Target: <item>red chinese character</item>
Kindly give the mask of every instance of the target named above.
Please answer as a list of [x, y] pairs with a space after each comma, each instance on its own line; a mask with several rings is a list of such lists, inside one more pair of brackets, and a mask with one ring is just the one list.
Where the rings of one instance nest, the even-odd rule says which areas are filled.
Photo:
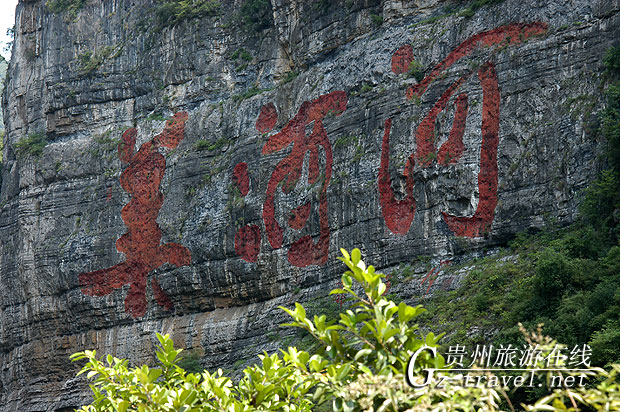
[[[320, 232], [318, 241], [315, 243], [310, 235], [303, 236], [292, 244], [288, 252], [288, 260], [293, 266], [303, 267], [314, 264], [325, 264], [327, 260], [330, 234], [328, 219], [327, 188], [331, 179], [333, 158], [332, 157], [332, 148], [322, 121], [330, 113], [338, 116], [346, 110], [347, 98], [345, 91], [335, 91], [310, 102], [304, 102], [295, 117], [278, 133], [271, 136], [263, 147], [262, 154], [270, 154], [284, 149], [293, 144], [291, 153], [277, 164], [268, 183], [263, 210], [263, 218], [269, 243], [275, 249], [282, 247], [284, 231], [275, 216], [275, 195], [280, 184], [283, 193], [289, 194], [301, 179], [304, 157], [309, 153], [308, 176], [307, 181], [310, 185], [319, 184], [318, 209]], [[310, 200], [292, 210], [287, 220], [288, 225], [295, 230], [301, 230], [306, 224], [310, 215], [312, 206]], [[319, 159], [319, 148], [322, 148], [325, 158], [325, 169], [321, 171]], [[311, 132], [307, 135], [305, 129], [311, 125]]]
[[[410, 155], [404, 169], [404, 196], [398, 199], [391, 185], [391, 179], [389, 171], [389, 137], [392, 123], [391, 119], [386, 120], [378, 180], [381, 208], [387, 226], [393, 233], [406, 234], [409, 230], [415, 214], [416, 202], [413, 194], [414, 182], [412, 174], [416, 161], [423, 168], [430, 167], [435, 161], [442, 166], [457, 163], [464, 151], [463, 137], [468, 110], [468, 99], [466, 94], [460, 94], [454, 99], [455, 113], [451, 131], [446, 142], [437, 149], [435, 142], [435, 125], [437, 118], [471, 74], [466, 74], [449, 86], [419, 125], [415, 132], [416, 152]], [[478, 71], [478, 76], [483, 92], [480, 168], [478, 176], [479, 202], [475, 213], [470, 217], [459, 217], [443, 212], [443, 217], [449, 228], [458, 236], [479, 237], [490, 229], [497, 203], [497, 184], [498, 178], [497, 151], [499, 140], [499, 122], [500, 96], [497, 76], [493, 64], [489, 61], [482, 65]], [[547, 24], [538, 22], [530, 24], [512, 24], [477, 34], [462, 43], [454, 50], [423, 79], [416, 85], [407, 90], [407, 98], [420, 97], [424, 94], [432, 82], [459, 60], [482, 47], [517, 44], [530, 37], [543, 34], [547, 28]], [[413, 62], [413, 55], [408, 47], [403, 46], [395, 52], [392, 61], [392, 70], [398, 74], [404, 72], [404, 67]]]
[[[189, 114], [185, 112], [178, 112], [166, 124], [163, 132], [142, 145], [137, 153], [134, 153], [137, 130], [132, 128], [125, 131], [118, 146], [119, 159], [128, 165], [120, 177], [121, 187], [132, 196], [132, 200], [121, 210], [121, 217], [129, 230], [116, 241], [117, 250], [125, 254], [127, 260], [112, 267], [78, 275], [83, 294], [94, 296], [103, 296], [126, 285], [131, 285], [125, 301], [125, 310], [134, 317], [144, 316], [146, 309], [146, 289], [147, 277], [150, 272], [168, 262], [178, 267], [190, 265], [191, 259], [191, 252], [181, 244], [173, 243], [161, 244], [161, 231], [156, 220], [164, 199], [159, 187], [166, 168], [165, 158], [157, 151], [160, 147], [174, 149], [184, 137], [184, 126]], [[172, 309], [172, 303], [154, 276], [151, 283], [153, 292], [157, 302], [168, 310]]]

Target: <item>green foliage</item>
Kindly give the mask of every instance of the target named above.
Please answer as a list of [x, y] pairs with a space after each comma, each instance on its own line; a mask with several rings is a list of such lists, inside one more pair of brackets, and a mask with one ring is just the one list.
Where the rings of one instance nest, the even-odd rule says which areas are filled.
[[238, 48], [235, 52], [231, 54], [230, 58], [238, 64], [235, 68], [235, 71], [241, 71], [246, 69], [248, 65], [253, 59], [250, 53], [249, 53], [243, 48]]
[[595, 369], [594, 376], [600, 381], [593, 387], [577, 387], [574, 389], [567, 388], [554, 390], [551, 394], [540, 399], [534, 404], [525, 406], [525, 411], [555, 411], [560, 412], [579, 411], [579, 405], [585, 406], [585, 410], [591, 410], [603, 412], [609, 411], [620, 410], [620, 393], [618, 381], [618, 376], [620, 373], [620, 365], [613, 365], [611, 371], [607, 372], [601, 369]]
[[79, 55], [78, 57], [79, 71], [81, 75], [87, 75], [95, 71], [99, 66], [101, 62], [91, 51], [87, 51]]
[[[312, 320], [307, 317], [305, 308], [297, 303], [294, 309], [284, 309], [292, 318], [291, 326], [305, 330], [319, 343], [320, 350], [313, 354], [291, 347], [278, 354], [259, 356], [259, 364], [246, 368], [240, 381], [236, 385], [219, 370], [214, 374], [205, 371], [200, 374], [188, 373], [179, 366], [181, 350], [174, 349], [171, 338], [157, 335], [161, 345], [157, 353], [159, 367], [152, 369], [147, 366], [128, 368], [128, 362], [108, 355], [105, 360], [99, 360], [95, 351], [85, 351], [73, 355], [71, 359], [88, 361], [79, 374], [85, 373], [92, 381], [93, 403], [80, 409], [86, 411], [130, 410], [167, 411], [310, 411], [318, 404], [331, 400], [334, 410], [350, 411], [357, 400], [352, 399], [348, 386], [359, 377], [365, 382], [373, 379], [383, 383], [395, 379], [402, 381], [395, 390], [372, 394], [372, 400], [384, 403], [394, 411], [399, 409], [394, 403], [399, 397], [389, 398], [385, 396], [393, 392], [412, 392], [403, 386], [405, 369], [412, 354], [425, 343], [436, 348], [438, 337], [430, 333], [425, 336], [418, 336], [417, 326], [410, 323], [424, 310], [420, 307], [412, 307], [402, 303], [397, 305], [383, 297], [386, 287], [382, 280], [383, 276], [364, 264], [359, 250], [355, 249], [350, 255], [344, 250], [342, 259], [349, 269], [342, 277], [343, 289], [331, 291], [346, 294], [354, 303], [345, 313], [341, 313], [339, 321], [326, 321], [325, 315], [315, 315]], [[415, 370], [419, 372], [422, 367], [443, 367], [443, 358], [424, 352]], [[369, 394], [365, 393], [362, 397], [368, 401]]]
[[424, 77], [424, 68], [421, 63], [415, 60], [414, 60], [410, 63], [409, 68], [407, 74], [410, 78], [411, 77], [415, 78], [417, 82], [421, 82]]
[[313, 0], [312, 4], [312, 8], [315, 10], [319, 11], [322, 13], [326, 13], [329, 9], [330, 5], [330, 1], [328, 0]]
[[164, 121], [167, 119], [160, 113], [154, 113], [150, 115], [147, 118], [148, 121]]
[[607, 106], [602, 115], [602, 133], [607, 142], [608, 146], [607, 154], [612, 168], [616, 173], [620, 174], [620, 45], [607, 50], [604, 59], [604, 63], [606, 70], [614, 80], [609, 86], [606, 92], [607, 102]]
[[613, 170], [605, 170], [600, 177], [596, 180], [586, 189], [584, 199], [580, 206], [580, 210], [585, 219], [594, 225], [598, 230], [608, 230], [615, 227], [618, 223], [619, 218], [614, 212], [620, 208], [620, 179], [618, 174]]
[[[183, 369], [182, 349], [175, 349], [169, 336], [157, 335], [160, 345], [157, 353], [158, 365], [154, 369], [147, 366], [129, 368], [128, 361], [110, 356], [99, 359], [95, 351], [84, 351], [72, 355], [72, 361], [87, 360], [78, 375], [85, 374], [92, 382], [93, 402], [81, 408], [81, 412], [118, 411], [209, 411], [264, 411], [303, 412], [332, 410], [340, 412], [367, 411], [371, 412], [424, 411], [459, 411], [482, 410], [493, 412], [499, 411], [500, 392], [484, 385], [464, 386], [453, 380], [443, 381], [441, 389], [434, 384], [413, 388], [404, 382], [413, 353], [418, 354], [409, 377], [419, 384], [424, 380], [423, 369], [444, 367], [443, 357], [421, 348], [436, 348], [440, 337], [430, 333], [422, 336], [413, 322], [424, 310], [404, 303], [396, 304], [384, 296], [386, 289], [384, 276], [362, 262], [360, 250], [354, 249], [350, 254], [344, 250], [342, 260], [349, 269], [342, 277], [342, 288], [333, 290], [330, 294], [345, 294], [351, 304], [336, 320], [328, 321], [325, 315], [315, 315], [310, 319], [303, 305], [296, 303], [294, 309], [283, 308], [293, 319], [288, 325], [306, 331], [320, 346], [314, 354], [292, 347], [272, 355], [260, 354], [258, 363], [244, 369], [242, 378], [236, 384], [220, 370], [213, 374], [207, 371], [189, 373]], [[556, 390], [533, 405], [522, 405], [527, 410], [573, 410], [577, 403], [599, 410], [616, 410], [620, 404], [620, 392], [616, 377], [620, 369], [615, 364], [609, 374], [600, 368], [588, 373], [600, 379], [595, 387]], [[539, 334], [525, 335], [530, 346], [536, 344], [543, 356], [549, 355], [556, 342]]]
[[[487, 5], [491, 5], [498, 4], [505, 0], [473, 0], [461, 13], [461, 15], [468, 18], [473, 16], [478, 10]], [[465, 0], [468, 1], [470, 0]]]
[[247, 61], [247, 62], [252, 61], [253, 58], [250, 53], [248, 53], [244, 48], [240, 48], [231, 54], [230, 58], [235, 61], [239, 59]]
[[[447, 342], [451, 344], [480, 344], [492, 334], [495, 343], [516, 344], [521, 335], [515, 324], [520, 321], [530, 328], [544, 322], [546, 334], [566, 344], [571, 345], [590, 343], [593, 348], [593, 358], [600, 366], [614, 362], [620, 362], [620, 351], [605, 349], [605, 342], [612, 342], [620, 332], [620, 246], [606, 234], [587, 224], [578, 224], [561, 231], [519, 236], [512, 244], [512, 248], [496, 256], [477, 261], [476, 268], [465, 277], [461, 287], [457, 290], [437, 293], [427, 304], [431, 315], [423, 316], [422, 325], [438, 325], [438, 331], [448, 331]], [[477, 328], [480, 333], [469, 333], [473, 328]], [[506, 255], [512, 256], [507, 261], [500, 258]]]
[[77, 57], [79, 75], [83, 76], [88, 76], [95, 72], [107, 59], [118, 57], [122, 51], [123, 47], [122, 45], [116, 45], [112, 46], [106, 46], [96, 53], [89, 51], [84, 52]]
[[288, 75], [282, 80], [281, 84], [286, 84], [290, 82], [296, 78], [299, 74], [298, 72], [294, 71], [290, 71], [286, 74]]
[[383, 17], [380, 15], [375, 14], [371, 13], [370, 16], [372, 22], [377, 26], [381, 26], [383, 23]]
[[200, 17], [217, 15], [220, 10], [220, 3], [215, 0], [157, 0], [157, 4], [154, 10], [156, 24], [155, 29], [160, 30], [167, 27], [173, 27], [186, 20]]
[[351, 135], [343, 135], [338, 138], [335, 142], [334, 144], [334, 148], [339, 148], [343, 147], [344, 148], [349, 146], [355, 142], [359, 141], [359, 137], [353, 134], [349, 134]]
[[603, 173], [585, 192], [585, 197], [580, 210], [585, 219], [592, 223], [599, 230], [611, 232], [620, 235], [619, 227], [620, 223], [620, 79], [620, 46], [609, 48], [605, 55], [604, 62], [607, 72], [613, 80], [606, 91], [607, 104], [601, 115], [601, 124], [600, 131], [607, 144], [606, 153], [610, 168]]
[[193, 350], [191, 351], [183, 351], [177, 364], [182, 369], [189, 373], [201, 373], [204, 369], [200, 361], [201, 356], [201, 352], [197, 350]]
[[200, 151], [204, 150], [213, 151], [220, 149], [229, 143], [229, 138], [223, 137], [214, 142], [205, 140], [198, 140], [195, 144], [195, 149]]
[[75, 19], [88, 0], [47, 0], [45, 4], [48, 9], [52, 12], [57, 14], [66, 13], [73, 19]]
[[273, 19], [271, 3], [269, 0], [245, 0], [241, 6], [239, 11], [233, 19], [235, 24], [242, 28], [244, 30], [250, 32], [259, 32], [273, 25]]
[[244, 100], [248, 99], [256, 95], [263, 93], [265, 90], [259, 88], [255, 86], [253, 86], [242, 94], [234, 95], [233, 94], [232, 99], [236, 102], [240, 102]]
[[605, 66], [607, 70], [611, 73], [616, 75], [620, 73], [620, 46], [615, 46], [607, 50], [603, 60]]
[[34, 157], [38, 157], [42, 154], [44, 147], [48, 144], [45, 134], [41, 132], [31, 134], [27, 137], [20, 140], [15, 144], [16, 153], [19, 158], [24, 158], [30, 156]]

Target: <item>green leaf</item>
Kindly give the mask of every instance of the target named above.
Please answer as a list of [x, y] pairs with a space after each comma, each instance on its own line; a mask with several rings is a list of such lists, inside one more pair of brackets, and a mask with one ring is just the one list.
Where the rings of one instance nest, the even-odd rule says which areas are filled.
[[117, 407], [118, 411], [119, 412], [126, 412], [129, 406], [130, 406], [130, 402], [126, 400], [124, 400], [120, 402]]
[[350, 276], [345, 274], [342, 277], [342, 282], [344, 287], [350, 289], [352, 285], [352, 280]]
[[363, 357], [368, 355], [372, 353], [372, 350], [368, 348], [364, 349], [362, 349], [356, 354], [354, 358], [356, 361]]
[[351, 256], [351, 260], [354, 265], [358, 265], [361, 259], [361, 252], [359, 249], [355, 248], [356, 249], [353, 249]]
[[386, 285], [382, 282], [378, 284], [377, 292], [378, 296], [381, 296], [385, 293], [386, 289]]
[[296, 302], [295, 301], [295, 306], [296, 308], [294, 313], [301, 319], [305, 319], [306, 317], [306, 313], [305, 309], [300, 303]]

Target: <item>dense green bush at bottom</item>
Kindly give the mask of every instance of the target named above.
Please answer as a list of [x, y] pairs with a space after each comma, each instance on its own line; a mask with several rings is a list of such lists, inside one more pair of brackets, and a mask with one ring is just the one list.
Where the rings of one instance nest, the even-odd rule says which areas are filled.
[[[470, 387], [451, 381], [438, 388], [435, 384], [413, 388], [406, 383], [406, 375], [419, 384], [424, 380], [423, 369], [445, 367], [444, 358], [427, 350], [420, 353], [415, 364], [408, 366], [412, 355], [421, 348], [436, 348], [440, 337], [430, 333], [422, 336], [413, 322], [424, 310], [404, 303], [396, 304], [384, 296], [386, 289], [383, 276], [364, 264], [356, 248], [350, 255], [343, 250], [343, 261], [349, 269], [342, 277], [342, 289], [333, 290], [331, 294], [345, 294], [350, 301], [338, 322], [328, 321], [323, 314], [309, 319], [303, 306], [297, 302], [294, 309], [281, 308], [293, 318], [289, 326], [304, 329], [320, 345], [314, 354], [292, 347], [275, 354], [259, 356], [260, 362], [245, 369], [239, 382], [235, 383], [220, 370], [216, 372], [188, 373], [179, 366], [181, 349], [175, 349], [170, 337], [158, 335], [161, 346], [157, 353], [160, 366], [153, 368], [146, 366], [129, 368], [128, 361], [108, 356], [100, 361], [94, 351], [83, 351], [72, 356], [74, 361], [87, 360], [80, 373], [92, 380], [93, 402], [80, 411], [231, 411], [316, 411], [320, 410], [349, 411], [499, 411], [502, 397], [509, 399], [504, 390], [483, 385]], [[600, 368], [590, 373], [601, 380], [595, 386], [588, 388], [556, 389], [530, 406], [522, 405], [527, 410], [550, 410], [567, 411], [578, 403], [599, 410], [618, 410], [620, 406], [620, 392], [616, 379], [620, 366], [614, 365], [609, 374]], [[539, 344], [543, 354], [549, 354], [556, 342], [533, 333], [526, 338]]]

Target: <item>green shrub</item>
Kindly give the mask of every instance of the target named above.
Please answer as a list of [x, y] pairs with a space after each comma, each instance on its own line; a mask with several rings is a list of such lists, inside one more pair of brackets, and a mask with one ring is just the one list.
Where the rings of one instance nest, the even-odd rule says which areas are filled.
[[620, 175], [620, 76], [620, 45], [607, 50], [604, 59], [604, 63], [606, 70], [614, 80], [609, 86], [606, 92], [607, 102], [607, 108], [602, 112], [601, 127], [603, 136], [607, 142], [607, 153], [611, 168]]
[[226, 144], [230, 143], [228, 138], [223, 137], [214, 142], [205, 140], [198, 140], [195, 144], [195, 149], [200, 151], [204, 150], [213, 151], [220, 149]]
[[422, 65], [422, 64], [417, 61], [414, 60], [410, 62], [409, 68], [407, 74], [410, 78], [411, 77], [415, 78], [417, 82], [421, 82], [424, 77], [424, 69]]
[[297, 77], [298, 77], [299, 73], [295, 71], [289, 71], [286, 76], [281, 82], [281, 84], [286, 84], [292, 81]]
[[36, 132], [38, 133], [33, 133], [15, 143], [16, 154], [20, 158], [24, 158], [30, 156], [34, 157], [38, 157], [42, 154], [44, 147], [48, 144], [45, 134], [40, 132]]
[[47, 0], [45, 4], [48, 9], [52, 12], [58, 14], [64, 13], [66, 12], [72, 19], [76, 18], [78, 14], [84, 6], [88, 0]]
[[172, 27], [177, 25], [186, 20], [200, 17], [217, 15], [220, 10], [220, 3], [215, 0], [157, 0], [157, 4], [154, 10], [154, 13], [156, 22], [155, 29], [160, 30], [167, 27]]
[[[232, 411], [264, 411], [304, 412], [331, 410], [341, 412], [365, 411], [372, 412], [423, 411], [499, 411], [500, 392], [508, 399], [505, 391], [481, 385], [459, 384], [460, 380], [446, 380], [441, 388], [434, 384], [418, 387], [407, 386], [405, 378], [412, 355], [418, 353], [417, 361], [412, 366], [410, 378], [419, 383], [424, 380], [423, 369], [444, 367], [443, 356], [421, 348], [436, 348], [440, 337], [430, 333], [422, 336], [413, 322], [425, 309], [401, 303], [397, 305], [385, 297], [386, 286], [384, 276], [362, 262], [360, 250], [356, 249], [350, 254], [343, 250], [342, 260], [349, 269], [342, 277], [342, 289], [333, 290], [330, 294], [346, 294], [352, 303], [337, 321], [327, 321], [325, 315], [316, 315], [310, 320], [303, 305], [296, 303], [294, 309], [283, 308], [293, 319], [288, 325], [306, 331], [320, 346], [314, 355], [291, 346], [273, 355], [260, 354], [258, 364], [245, 368], [241, 378], [236, 384], [220, 370], [216, 372], [188, 373], [180, 366], [182, 349], [174, 349], [170, 336], [156, 335], [161, 345], [156, 355], [160, 365], [154, 368], [147, 366], [129, 368], [128, 361], [108, 356], [100, 361], [95, 351], [82, 351], [71, 356], [74, 361], [87, 360], [79, 374], [85, 373], [92, 382], [93, 402], [79, 410], [85, 412], [112, 411]], [[550, 410], [567, 411], [578, 403], [599, 410], [616, 410], [620, 403], [620, 390], [616, 379], [620, 366], [614, 364], [610, 373], [597, 368], [587, 374], [601, 378], [595, 387], [558, 388], [532, 405], [521, 405], [527, 411]], [[543, 356], [549, 355], [557, 343], [539, 333], [525, 335], [529, 344], [538, 348]], [[533, 366], [541, 367], [542, 361]]]
[[461, 15], [468, 18], [472, 17], [476, 12], [484, 6], [498, 4], [505, 0], [475, 0], [471, 1], [469, 0], [465, 0], [469, 3], [468, 7], [461, 11]]
[[610, 47], [606, 52], [603, 61], [607, 71], [615, 75], [620, 74], [620, 46]]
[[594, 333], [592, 339], [589, 343], [592, 348], [592, 360], [597, 364], [606, 365], [620, 362], [620, 324], [616, 321], [609, 321], [602, 329]]
[[178, 366], [184, 370], [189, 373], [201, 373], [204, 369], [200, 361], [201, 355], [200, 351], [196, 350], [191, 351], [185, 351], [179, 356]]
[[247, 99], [262, 93], [266, 91], [255, 86], [253, 86], [242, 94], [234, 95], [233, 94], [232, 99], [236, 102], [240, 102]]
[[253, 32], [257, 32], [270, 27], [273, 25], [273, 19], [271, 2], [268, 0], [245, 0], [242, 5], [235, 19], [237, 24], [246, 31]]
[[239, 59], [247, 61], [247, 62], [252, 61], [253, 58], [250, 53], [248, 53], [244, 48], [240, 48], [231, 54], [230, 58], [235, 61]]
[[77, 59], [78, 67], [78, 71], [81, 76], [89, 76], [94, 72], [109, 58], [114, 58], [119, 56], [122, 51], [123, 47], [122, 45], [115, 45], [113, 46], [109, 45], [100, 49], [99, 51], [95, 53], [88, 51], [78, 55]]
[[381, 26], [383, 23], [383, 17], [380, 15], [375, 14], [371, 13], [370, 16], [372, 22], [377, 26]]
[[[214, 374], [205, 371], [201, 374], [186, 373], [179, 365], [181, 350], [174, 349], [171, 338], [158, 335], [161, 346], [157, 354], [161, 366], [154, 369], [145, 366], [129, 369], [127, 361], [107, 356], [105, 362], [97, 359], [95, 351], [84, 351], [71, 356], [74, 361], [86, 359], [87, 363], [80, 372], [92, 379], [93, 403], [82, 408], [82, 411], [133, 410], [158, 411], [180, 410], [191, 411], [310, 411], [317, 405], [331, 401], [334, 410], [348, 411], [354, 402], [347, 387], [360, 377], [360, 381], [374, 380], [384, 383], [392, 379], [400, 379], [401, 383], [391, 392], [408, 391], [404, 384], [404, 373], [411, 355], [425, 343], [431, 347], [436, 347], [438, 338], [431, 333], [421, 337], [412, 321], [424, 310], [420, 307], [412, 307], [402, 303], [397, 305], [383, 297], [386, 287], [382, 280], [383, 276], [364, 264], [359, 250], [355, 249], [350, 256], [345, 250], [342, 259], [349, 269], [342, 277], [343, 288], [331, 292], [347, 294], [354, 304], [345, 312], [340, 314], [340, 322], [326, 321], [325, 315], [316, 315], [310, 320], [303, 305], [296, 303], [294, 309], [284, 309], [292, 318], [291, 326], [303, 329], [319, 344], [315, 355], [290, 346], [279, 354], [261, 355], [259, 364], [246, 368], [240, 381], [236, 385], [219, 370]], [[439, 355], [433, 358], [425, 351], [414, 369], [419, 372], [424, 367], [441, 367], [444, 359]], [[399, 398], [389, 399], [385, 392], [372, 395], [387, 405]]]

